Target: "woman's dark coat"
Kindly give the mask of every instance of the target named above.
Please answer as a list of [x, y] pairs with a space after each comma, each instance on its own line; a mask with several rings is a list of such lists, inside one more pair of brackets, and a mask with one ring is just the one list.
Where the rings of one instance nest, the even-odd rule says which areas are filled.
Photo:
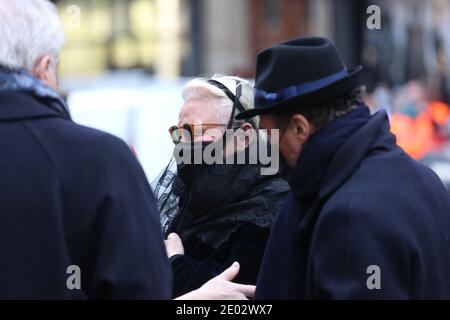
[[198, 288], [230, 266], [233, 262], [238, 261], [241, 267], [238, 275], [234, 281], [239, 283], [255, 285], [260, 265], [272, 224], [289, 190], [288, 184], [277, 176], [262, 176], [260, 165], [243, 165], [221, 164], [223, 165], [201, 166], [194, 170], [196, 174], [189, 179], [183, 175], [183, 170], [178, 171], [185, 180], [190, 182], [184, 191], [180, 203], [180, 213], [167, 233], [176, 232], [182, 237], [185, 254], [170, 257], [174, 278], [174, 295], [177, 296]]

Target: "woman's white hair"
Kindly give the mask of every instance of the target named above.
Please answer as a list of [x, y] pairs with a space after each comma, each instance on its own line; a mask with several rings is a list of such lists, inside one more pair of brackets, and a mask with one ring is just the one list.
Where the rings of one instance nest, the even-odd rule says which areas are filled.
[[24, 68], [31, 71], [35, 63], [44, 55], [51, 55], [55, 60], [59, 57], [59, 53], [64, 43], [64, 34], [61, 22], [56, 8], [54, 4], [47, 0], [0, 0], [0, 65], [12, 68]]
[[[217, 74], [210, 78], [196, 78], [188, 82], [185, 87], [182, 94], [184, 101], [191, 100], [205, 99], [210, 101], [210, 105], [215, 108], [213, 112], [217, 112], [225, 123], [230, 118], [232, 110], [233, 103], [226, 94], [225, 92], [216, 86], [207, 82], [210, 79], [221, 83], [226, 87], [236, 96], [238, 89], [240, 90], [239, 101], [245, 110], [254, 109], [253, 91], [253, 87], [251, 82], [241, 77], [220, 75]], [[243, 121], [235, 121], [235, 123], [241, 122]], [[240, 111], [236, 110], [236, 114]]]

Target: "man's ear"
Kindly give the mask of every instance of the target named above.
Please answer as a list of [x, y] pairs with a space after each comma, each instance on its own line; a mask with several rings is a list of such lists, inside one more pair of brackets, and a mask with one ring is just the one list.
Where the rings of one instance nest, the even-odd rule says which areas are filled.
[[312, 123], [309, 122], [307, 118], [300, 114], [296, 114], [291, 117], [290, 124], [291, 129], [294, 136], [301, 145], [305, 144], [306, 142], [312, 134], [314, 129]]
[[33, 76], [34, 76], [46, 84], [50, 87], [54, 89], [56, 89], [57, 85], [56, 80], [55, 70], [52, 70], [52, 57], [49, 55], [44, 55], [36, 61], [31, 72]]
[[245, 138], [245, 147], [249, 147], [248, 146], [251, 142], [253, 138], [253, 134], [254, 132], [252, 131], [253, 127], [250, 123], [247, 122], [241, 126], [241, 128], [245, 133], [244, 140]]

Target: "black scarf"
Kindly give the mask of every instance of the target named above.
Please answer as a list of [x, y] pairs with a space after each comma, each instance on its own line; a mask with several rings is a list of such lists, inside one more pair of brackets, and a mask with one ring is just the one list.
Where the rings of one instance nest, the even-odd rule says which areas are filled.
[[196, 176], [192, 179], [187, 179], [190, 174], [182, 171], [190, 168], [183, 168], [173, 185], [175, 189], [183, 190], [180, 200], [180, 212], [169, 227], [167, 233], [176, 232], [180, 235], [183, 241], [196, 237], [200, 238], [204, 243], [216, 248], [228, 239], [230, 235], [244, 223], [250, 223], [263, 228], [270, 228], [283, 201], [289, 190], [287, 183], [277, 176], [261, 176], [261, 165], [217, 164], [203, 166], [196, 169]]

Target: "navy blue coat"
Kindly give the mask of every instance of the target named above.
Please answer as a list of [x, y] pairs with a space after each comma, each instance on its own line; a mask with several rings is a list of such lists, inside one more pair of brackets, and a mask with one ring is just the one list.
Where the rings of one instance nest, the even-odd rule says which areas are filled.
[[[40, 298], [47, 299], [120, 298], [165, 299], [171, 296], [171, 275], [163, 243], [159, 219], [152, 193], [142, 169], [125, 143], [105, 133], [81, 126], [25, 93], [0, 92], [0, 298]], [[68, 288], [67, 283], [76, 284], [74, 278], [68, 278], [75, 272], [67, 269], [71, 264], [80, 267], [81, 290]]]
[[[394, 136], [390, 133], [388, 119], [385, 113], [379, 113], [348, 139], [333, 156], [320, 186], [320, 190], [310, 206], [304, 210], [297, 200], [296, 189], [292, 192], [273, 227], [257, 284], [256, 299], [395, 299], [450, 298], [450, 195], [436, 175], [429, 169], [417, 163], [396, 145]], [[376, 278], [380, 280], [378, 290], [375, 286]]]

